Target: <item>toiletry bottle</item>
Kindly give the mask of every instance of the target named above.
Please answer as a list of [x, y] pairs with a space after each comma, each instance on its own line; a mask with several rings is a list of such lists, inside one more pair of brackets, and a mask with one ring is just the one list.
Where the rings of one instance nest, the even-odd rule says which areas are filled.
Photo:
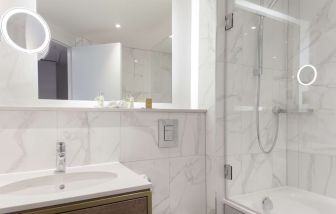
[[145, 105], [147, 109], [152, 109], [152, 98], [146, 98], [146, 104]]
[[134, 108], [134, 98], [135, 97], [131, 96], [129, 98], [129, 108]]
[[99, 107], [104, 107], [104, 96], [102, 92], [101, 93], [100, 91], [99, 96], [98, 95], [95, 99], [97, 102]]

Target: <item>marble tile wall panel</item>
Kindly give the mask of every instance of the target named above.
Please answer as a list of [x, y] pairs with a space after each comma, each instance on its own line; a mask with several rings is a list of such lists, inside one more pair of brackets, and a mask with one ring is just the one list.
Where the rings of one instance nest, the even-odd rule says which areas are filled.
[[[173, 113], [152, 113], [149, 115], [146, 113], [125, 112], [121, 114], [121, 136], [122, 140], [121, 151], [121, 155], [120, 159], [125, 162], [132, 161], [150, 160], [159, 158], [176, 157], [199, 155], [205, 155], [205, 114], [197, 114], [189, 113], [191, 114]], [[158, 148], [158, 126], [157, 119], [179, 119], [179, 147], [162, 149]]]
[[[303, 102], [315, 110], [313, 114], [304, 114], [297, 116], [292, 116], [288, 121], [288, 150], [287, 154], [288, 168], [288, 179], [289, 185], [295, 186], [303, 189], [332, 197], [336, 197], [336, 191], [334, 181], [334, 162], [336, 151], [334, 144], [335, 134], [333, 127], [336, 121], [335, 114], [336, 107], [334, 98], [336, 93], [335, 89], [336, 78], [334, 70], [336, 61], [334, 45], [329, 45], [335, 43], [335, 30], [336, 16], [333, 14], [336, 9], [336, 5], [335, 1], [329, 0], [316, 1], [309, 0], [291, 1], [292, 14], [309, 24], [304, 28], [300, 29], [293, 27], [289, 28], [290, 39], [290, 51], [289, 70], [293, 76], [295, 75], [301, 63], [309, 63], [315, 65], [318, 71], [318, 77], [315, 83], [309, 87], [300, 87], [306, 92], [302, 92]], [[288, 103], [295, 104], [297, 101], [300, 88], [294, 78], [288, 78], [289, 92]], [[309, 56], [307, 60], [302, 62], [302, 56]], [[295, 168], [298, 173], [295, 173]]]
[[287, 167], [286, 166], [286, 151], [276, 151], [271, 154], [266, 155], [266, 154], [257, 153], [253, 154], [235, 155], [229, 155], [225, 158], [227, 163], [233, 166], [233, 177], [232, 181], [227, 181], [227, 190], [228, 198], [235, 195], [244, 194], [271, 188], [274, 188], [286, 185], [287, 181], [286, 172]]
[[1, 141], [0, 160], [0, 172], [5, 173], [21, 171], [34, 170], [45, 168], [49, 168], [55, 165], [55, 144], [57, 141], [57, 123], [56, 112], [50, 112], [20, 111], [0, 111], [0, 135]]
[[165, 158], [157, 160], [152, 160], [132, 162], [127, 162], [126, 165], [135, 171], [149, 176], [153, 183], [153, 213], [172, 214], [183, 214], [187, 213], [200, 214], [206, 213], [206, 205], [205, 201], [206, 196], [205, 173], [205, 156], [187, 156], [189, 157]]

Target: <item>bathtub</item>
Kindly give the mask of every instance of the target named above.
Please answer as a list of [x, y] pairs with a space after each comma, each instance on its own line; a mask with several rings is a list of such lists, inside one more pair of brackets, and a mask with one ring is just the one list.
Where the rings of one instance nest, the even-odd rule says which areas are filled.
[[[293, 188], [289, 187], [282, 187], [280, 188], [272, 189], [249, 194], [232, 197], [230, 200], [224, 200], [225, 204], [242, 212], [248, 214], [258, 213], [265, 214], [331, 214], [336, 213], [336, 199], [331, 198], [314, 193]], [[263, 209], [262, 202], [265, 197], [269, 197], [273, 203], [273, 209], [269, 212], [265, 212]], [[252, 210], [256, 212], [252, 212]]]

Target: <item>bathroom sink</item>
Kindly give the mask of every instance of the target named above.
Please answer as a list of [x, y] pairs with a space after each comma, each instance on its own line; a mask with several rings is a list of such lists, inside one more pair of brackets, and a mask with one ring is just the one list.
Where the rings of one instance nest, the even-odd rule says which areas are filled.
[[57, 172], [53, 169], [13, 173], [4, 174], [0, 174], [0, 213], [22, 213], [19, 211], [35, 209], [80, 201], [109, 196], [145, 190], [149, 190], [152, 186], [146, 177], [138, 174], [129, 169], [119, 162], [104, 163], [71, 167], [66, 167], [66, 172]]
[[69, 191], [81, 190], [87, 188], [91, 188], [109, 182], [118, 177], [116, 173], [110, 172], [73, 172], [71, 173], [57, 173], [50, 175], [32, 178], [18, 181], [8, 184], [4, 186], [0, 187], [0, 195], [38, 195], [58, 193]]

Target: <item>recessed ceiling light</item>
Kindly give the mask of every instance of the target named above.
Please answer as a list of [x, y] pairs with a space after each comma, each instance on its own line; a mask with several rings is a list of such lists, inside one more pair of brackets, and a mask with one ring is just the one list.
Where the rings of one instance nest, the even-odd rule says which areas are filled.
[[256, 26], [252, 26], [251, 28], [252, 30], [256, 30], [258, 28]]
[[115, 24], [115, 28], [121, 28], [121, 25], [119, 24]]

